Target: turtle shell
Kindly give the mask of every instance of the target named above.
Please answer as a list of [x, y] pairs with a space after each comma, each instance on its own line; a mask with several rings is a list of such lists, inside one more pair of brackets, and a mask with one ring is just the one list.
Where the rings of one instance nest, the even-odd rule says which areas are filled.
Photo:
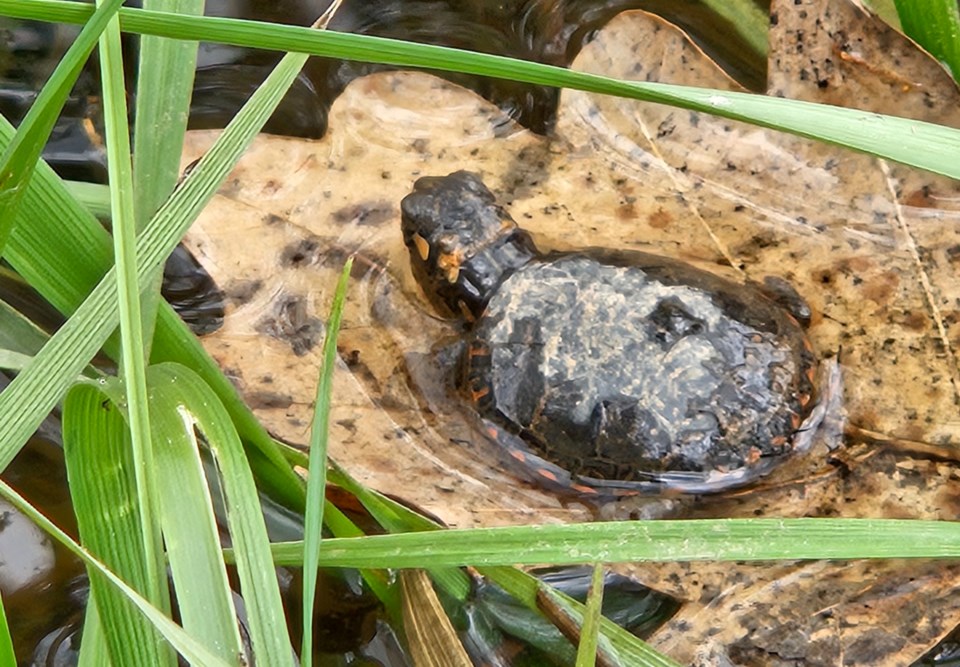
[[712, 491], [747, 482], [767, 471], [793, 448], [793, 438], [812, 404], [815, 357], [798, 321], [755, 286], [734, 283], [688, 265], [653, 255], [593, 252], [552, 255], [534, 260], [506, 277], [474, 326], [464, 357], [462, 382], [491, 435], [544, 479], [583, 491], [646, 492], [668, 488], [694, 492]]
[[405, 238], [422, 285], [453, 312], [461, 311], [469, 324], [459, 382], [491, 437], [541, 481], [582, 492], [621, 495], [664, 491], [710, 492], [749, 482], [781, 462], [795, 448], [796, 436], [813, 406], [816, 359], [801, 324], [760, 285], [738, 283], [673, 259], [642, 253], [590, 249], [572, 253], [540, 254], [474, 174], [459, 171], [447, 177], [421, 179], [403, 204]]

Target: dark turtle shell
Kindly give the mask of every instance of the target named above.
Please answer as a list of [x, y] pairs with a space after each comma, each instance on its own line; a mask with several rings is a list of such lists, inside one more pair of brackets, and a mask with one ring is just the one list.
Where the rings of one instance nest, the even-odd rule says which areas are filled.
[[812, 407], [816, 361], [801, 325], [760, 286], [733, 282], [678, 261], [649, 254], [596, 250], [540, 255], [473, 173], [458, 172], [444, 178], [420, 179], [402, 205], [405, 236], [420, 280], [448, 309], [463, 312], [472, 323], [464, 354], [460, 382], [491, 435], [540, 479], [584, 492], [618, 495], [674, 489], [691, 492], [713, 491], [748, 482], [780, 462], [794, 448], [794, 436]]

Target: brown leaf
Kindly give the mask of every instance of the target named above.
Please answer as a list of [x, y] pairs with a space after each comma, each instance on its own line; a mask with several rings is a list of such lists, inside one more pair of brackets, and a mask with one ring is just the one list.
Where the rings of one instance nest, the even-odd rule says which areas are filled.
[[[958, 346], [960, 342], [960, 192], [956, 183], [841, 149], [685, 110], [565, 90], [555, 132], [549, 139], [527, 132], [473, 94], [424, 74], [382, 72], [353, 82], [332, 107], [328, 136], [317, 142], [260, 136], [187, 239], [231, 298], [225, 327], [204, 342], [236, 381], [270, 431], [294, 443], [306, 443], [324, 316], [344, 256], [358, 252], [340, 342], [342, 365], [336, 376], [331, 454], [363, 483], [414, 502], [454, 527], [659, 516], [826, 516], [953, 518], [959, 508], [956, 466], [849, 439], [844, 443], [827, 430], [807, 457], [798, 457], [752, 488], [706, 498], [639, 499], [596, 508], [551, 494], [517, 479], [451, 394], [449, 343], [458, 335], [455, 325], [437, 318], [413, 282], [399, 233], [398, 204], [417, 177], [466, 169], [478, 171], [542, 248], [617, 247], [667, 254], [734, 277], [778, 276], [792, 282], [814, 309], [811, 337], [821, 356], [840, 355], [844, 388], [833, 396], [857, 426], [906, 440], [932, 442], [944, 453], [960, 443]], [[681, 662], [752, 664], [909, 664], [957, 622], [956, 568], [940, 564], [836, 563], [753, 565], [686, 563], [623, 566], [637, 578], [690, 602], [653, 640]], [[775, 1], [769, 87], [779, 95], [838, 103], [957, 125], [958, 91], [929, 57], [849, 3]], [[735, 89], [735, 85], [677, 29], [642, 12], [629, 12], [610, 22], [577, 58], [574, 68], [620, 77]], [[187, 163], [204, 152], [215, 135], [192, 132], [185, 153]]]
[[428, 574], [422, 570], [403, 570], [399, 575], [402, 598], [402, 607], [405, 631], [413, 660], [416, 667], [471, 667], [472, 663], [459, 639], [458, 635], [437, 596]]

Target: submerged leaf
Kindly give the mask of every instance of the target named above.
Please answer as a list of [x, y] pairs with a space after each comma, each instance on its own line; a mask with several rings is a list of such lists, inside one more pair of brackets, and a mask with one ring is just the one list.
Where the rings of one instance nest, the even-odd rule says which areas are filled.
[[[949, 454], [960, 441], [955, 407], [960, 388], [957, 358], [959, 285], [954, 277], [960, 239], [960, 186], [951, 181], [822, 144], [672, 107], [565, 90], [553, 135], [536, 137], [472, 94], [421, 73], [375, 74], [352, 83], [331, 108], [329, 135], [317, 143], [261, 136], [190, 235], [193, 249], [217, 274], [231, 301], [225, 326], [204, 344], [231, 374], [270, 429], [288, 441], [304, 444], [319, 357], [320, 327], [343, 256], [357, 254], [339, 348], [345, 364], [335, 379], [330, 454], [363, 483], [399, 496], [456, 527], [659, 516], [849, 516], [935, 519], [953, 515], [955, 467], [886, 451], [826, 429], [809, 455], [792, 460], [757, 487], [706, 499], [650, 498], [597, 507], [520, 482], [497, 446], [481, 434], [453, 391], [458, 325], [438, 319], [414, 283], [399, 232], [399, 203], [417, 177], [464, 169], [480, 172], [508, 210], [544, 249], [567, 250], [591, 246], [639, 250], [672, 256], [734, 279], [782, 278], [793, 285], [813, 310], [810, 336], [820, 357], [838, 357], [844, 382], [823, 397], [833, 423], [846, 413], [854, 425], [888, 437], [932, 443]], [[835, 663], [874, 636], [905, 633], [908, 620], [886, 605], [839, 635], [829, 635], [837, 618], [800, 604], [812, 577], [837, 582], [830, 603], [850, 611], [877, 574], [923, 609], [943, 608], [944, 620], [925, 623], [907, 644], [874, 649], [872, 665], [918, 657], [957, 618], [954, 569], [931, 566], [930, 587], [910, 588], [910, 567], [890, 564], [859, 567], [824, 564], [767, 568], [701, 563], [686, 566], [652, 565], [623, 569], [689, 602], [676, 622], [653, 639], [680, 662], [734, 660], [733, 655], [820, 655]], [[931, 60], [840, 1], [804, 6], [778, 1], [770, 55], [771, 89], [777, 95], [833, 101], [960, 127], [958, 89]], [[646, 14], [631, 11], [610, 22], [579, 55], [573, 67], [612, 76], [714, 87], [718, 106], [736, 86], [678, 30]], [[189, 162], [212, 142], [211, 134], [191, 134], [185, 159]], [[730, 619], [755, 642], [710, 634]], [[762, 609], [745, 604], [744, 590], [765, 599]], [[911, 81], [909, 88], [890, 84], [892, 71]], [[810, 74], [825, 71], [832, 67], [826, 87]], [[897, 68], [879, 59], [886, 49]], [[866, 111], [862, 131], [874, 131]], [[795, 49], [797, 38], [818, 40]], [[881, 45], [864, 55], [871, 39]], [[688, 643], [682, 629], [699, 638]]]

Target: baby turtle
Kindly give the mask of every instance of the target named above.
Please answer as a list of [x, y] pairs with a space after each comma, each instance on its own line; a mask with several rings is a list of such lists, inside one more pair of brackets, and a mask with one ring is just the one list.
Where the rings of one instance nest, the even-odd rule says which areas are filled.
[[540, 481], [588, 494], [616, 496], [672, 490], [694, 493], [713, 492], [746, 483], [769, 471], [795, 448], [795, 437], [813, 407], [816, 360], [802, 326], [767, 290], [753, 283], [739, 284], [676, 260], [644, 253], [590, 249], [576, 252], [541, 253], [496, 200], [476, 174], [460, 171], [444, 177], [421, 177], [402, 202], [402, 229], [416, 279], [440, 309], [466, 319], [468, 331], [458, 383], [480, 416], [486, 432]]

